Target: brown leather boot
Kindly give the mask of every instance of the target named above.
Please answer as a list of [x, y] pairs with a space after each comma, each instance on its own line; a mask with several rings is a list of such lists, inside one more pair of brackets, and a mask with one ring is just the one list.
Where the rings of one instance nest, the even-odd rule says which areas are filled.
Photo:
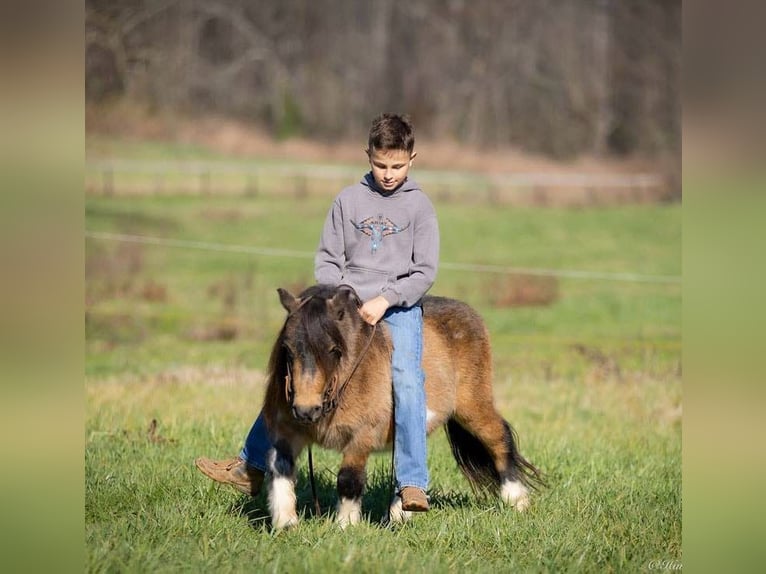
[[259, 492], [264, 479], [264, 473], [258, 469], [249, 465], [239, 457], [231, 459], [217, 461], [201, 457], [195, 460], [195, 464], [200, 471], [208, 477], [217, 482], [230, 485], [240, 492], [252, 496], [256, 496]]
[[425, 491], [417, 487], [411, 486], [405, 486], [399, 493], [402, 500], [402, 509], [406, 511], [421, 512], [427, 512], [429, 509], [429, 502]]

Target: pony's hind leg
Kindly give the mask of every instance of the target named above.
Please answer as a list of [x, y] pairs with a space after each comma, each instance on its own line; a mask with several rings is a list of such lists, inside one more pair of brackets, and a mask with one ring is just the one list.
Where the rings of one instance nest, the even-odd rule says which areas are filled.
[[344, 453], [337, 479], [337, 488], [339, 497], [336, 520], [339, 526], [343, 529], [350, 525], [360, 523], [362, 516], [362, 498], [366, 482], [366, 465], [369, 453]]
[[507, 463], [501, 486], [500, 495], [503, 501], [513, 506], [517, 511], [522, 511], [530, 505], [530, 488], [537, 489], [546, 485], [544, 477], [538, 468], [523, 456], [518, 449], [518, 441], [515, 431], [507, 421], [503, 420], [503, 424], [507, 449], [506, 457]]
[[507, 421], [502, 420], [504, 435], [505, 448], [501, 456], [505, 457], [505, 465], [499, 472], [501, 480], [499, 495], [502, 501], [520, 512], [526, 509], [530, 505], [529, 487], [530, 481], [538, 476], [538, 470], [520, 455], [518, 448], [518, 442], [514, 430]]
[[529, 504], [529, 486], [532, 480], [536, 480], [539, 475], [537, 469], [522, 457], [518, 450], [515, 433], [508, 423], [494, 410], [487, 416], [474, 417], [458, 421], [454, 419], [448, 421], [446, 429], [453, 453], [461, 469], [474, 487], [489, 487], [496, 491], [503, 502], [522, 512]]
[[269, 454], [269, 462], [270, 478], [268, 500], [272, 521], [272, 527], [277, 530], [298, 525], [299, 521], [296, 508], [296, 496], [295, 492], [296, 472], [295, 459], [292, 448], [285, 439], [276, 440], [274, 447]]

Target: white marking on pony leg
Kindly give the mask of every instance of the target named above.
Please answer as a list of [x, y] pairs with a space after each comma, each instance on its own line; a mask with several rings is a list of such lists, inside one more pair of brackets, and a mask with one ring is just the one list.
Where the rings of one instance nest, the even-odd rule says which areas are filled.
[[290, 479], [285, 477], [276, 477], [271, 480], [268, 500], [272, 518], [272, 526], [276, 529], [281, 529], [298, 525], [298, 518], [296, 510], [296, 498], [294, 486], [294, 482]]
[[513, 506], [516, 510], [521, 512], [527, 508], [530, 504], [529, 491], [525, 485], [519, 481], [513, 481], [506, 479], [502, 485], [500, 496], [503, 502]]
[[412, 516], [412, 512], [403, 510], [401, 497], [397, 494], [393, 499], [389, 509], [388, 515], [383, 517], [383, 525], [396, 524], [402, 524], [408, 522]]
[[357, 498], [352, 499], [348, 498], [341, 498], [338, 503], [337, 508], [337, 516], [336, 520], [339, 526], [343, 529], [350, 525], [359, 523], [362, 517], [361, 504], [361, 499]]

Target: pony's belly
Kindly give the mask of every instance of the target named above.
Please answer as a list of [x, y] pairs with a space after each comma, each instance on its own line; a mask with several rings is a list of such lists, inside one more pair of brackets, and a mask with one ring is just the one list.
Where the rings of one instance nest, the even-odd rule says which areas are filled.
[[355, 433], [352, 427], [332, 425], [320, 425], [315, 434], [315, 442], [324, 448], [341, 451], [353, 440]]
[[426, 417], [427, 433], [429, 435], [438, 428], [439, 428], [445, 425], [447, 420], [450, 413], [442, 411], [436, 411], [428, 408], [426, 413]]
[[317, 444], [325, 448], [342, 452], [351, 447], [358, 449], [370, 451], [383, 451], [391, 442], [392, 437], [389, 430], [383, 430], [384, 424], [372, 428], [364, 426], [339, 426], [335, 425], [316, 430], [315, 440]]

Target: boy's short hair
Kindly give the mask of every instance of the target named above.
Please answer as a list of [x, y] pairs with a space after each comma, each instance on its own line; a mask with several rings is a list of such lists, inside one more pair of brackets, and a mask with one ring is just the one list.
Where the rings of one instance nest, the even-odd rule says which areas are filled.
[[369, 134], [367, 153], [371, 153], [374, 150], [404, 150], [409, 153], [413, 153], [415, 141], [413, 128], [409, 116], [390, 113], [383, 113], [373, 119]]

